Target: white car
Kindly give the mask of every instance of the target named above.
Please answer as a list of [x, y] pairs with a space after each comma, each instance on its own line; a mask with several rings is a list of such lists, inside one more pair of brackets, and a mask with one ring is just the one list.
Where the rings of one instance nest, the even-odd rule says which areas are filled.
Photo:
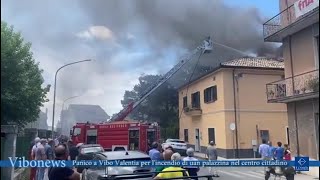
[[163, 151], [164, 150], [169, 146], [171, 146], [175, 152], [177, 152], [184, 156], [185, 154], [186, 156], [187, 145], [184, 141], [177, 139], [167, 139], [165, 143], [162, 144]]

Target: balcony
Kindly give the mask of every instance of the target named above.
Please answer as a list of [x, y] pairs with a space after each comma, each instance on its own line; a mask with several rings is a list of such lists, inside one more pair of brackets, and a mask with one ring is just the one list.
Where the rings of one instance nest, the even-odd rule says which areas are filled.
[[186, 107], [184, 108], [184, 112], [186, 115], [193, 116], [201, 116], [202, 114], [202, 109], [199, 107]]
[[316, 70], [305, 73], [292, 77], [282, 80], [270, 83], [266, 85], [267, 91], [267, 99], [269, 103], [285, 103], [307, 99], [314, 98], [318, 98], [319, 96], [319, 70]]
[[297, 32], [302, 30], [307, 27], [312, 25], [315, 23], [319, 22], [319, 6], [317, 5], [311, 5], [314, 6], [318, 6], [315, 8], [310, 10], [303, 14], [298, 14], [294, 4], [287, 8], [282, 11], [278, 14], [263, 24], [263, 32], [264, 40], [267, 42], [282, 42], [283, 38], [284, 38]]

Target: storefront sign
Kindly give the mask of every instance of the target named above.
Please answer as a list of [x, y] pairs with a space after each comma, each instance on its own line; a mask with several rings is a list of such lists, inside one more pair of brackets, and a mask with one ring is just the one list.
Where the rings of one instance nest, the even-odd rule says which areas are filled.
[[294, 3], [294, 6], [295, 12], [296, 18], [297, 18], [309, 12], [318, 7], [319, 7], [319, 0], [299, 0]]

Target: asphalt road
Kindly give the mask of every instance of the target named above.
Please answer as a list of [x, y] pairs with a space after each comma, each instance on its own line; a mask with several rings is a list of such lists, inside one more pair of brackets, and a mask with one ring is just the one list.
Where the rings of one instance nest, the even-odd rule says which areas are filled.
[[[222, 180], [264, 180], [264, 177], [263, 168], [259, 167], [251, 167], [247, 168], [239, 167], [219, 167], [217, 169], [220, 176], [213, 179]], [[303, 174], [299, 174], [295, 176], [295, 180], [316, 180], [315, 178]], [[199, 172], [198, 173], [199, 176], [204, 175], [209, 175], [208, 168], [201, 168]], [[272, 176], [268, 179], [270, 180], [274, 180], [275, 178], [276, 177]], [[46, 172], [44, 180], [48, 180], [47, 174]], [[277, 177], [276, 179], [278, 180], [281, 178]], [[282, 180], [285, 180], [284, 176], [283, 178], [282, 176]], [[207, 178], [203, 178], [201, 179], [205, 179]]]
[[[217, 177], [213, 179], [226, 180], [264, 180], [264, 174], [263, 167], [218, 167], [217, 169], [220, 177]], [[298, 174], [295, 176], [295, 180], [316, 180], [313, 177], [302, 174]], [[199, 172], [198, 173], [199, 176], [204, 175], [208, 175], [209, 173], [208, 168], [201, 168]], [[274, 180], [276, 176], [272, 176], [268, 179], [270, 180]], [[283, 180], [285, 180], [285, 177], [280, 178]], [[275, 179], [280, 179], [279, 176]]]

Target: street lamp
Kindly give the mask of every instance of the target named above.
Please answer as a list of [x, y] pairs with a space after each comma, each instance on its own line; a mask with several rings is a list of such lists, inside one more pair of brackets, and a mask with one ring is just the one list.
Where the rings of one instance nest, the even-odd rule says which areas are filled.
[[63, 101], [62, 108], [62, 110], [64, 110], [64, 106], [65, 102], [71, 99], [82, 96], [80, 95], [76, 96], [74, 96], [67, 98]]
[[54, 90], [53, 106], [52, 117], [52, 140], [54, 137], [54, 126], [55, 110], [55, 105], [56, 91], [56, 87], [57, 75], [60, 70], [65, 67], [68, 66], [79, 63], [90, 61], [92, 61], [91, 59], [87, 59], [87, 60], [78, 61], [66, 64], [62, 66], [58, 69], [57, 70], [55, 74]]
[[64, 99], [62, 106], [62, 108], [60, 118], [60, 127], [62, 133], [62, 124], [61, 119], [64, 108], [64, 105], [66, 101], [73, 99], [77, 97], [80, 97], [82, 95], [77, 95], [79, 96], [74, 96]]

